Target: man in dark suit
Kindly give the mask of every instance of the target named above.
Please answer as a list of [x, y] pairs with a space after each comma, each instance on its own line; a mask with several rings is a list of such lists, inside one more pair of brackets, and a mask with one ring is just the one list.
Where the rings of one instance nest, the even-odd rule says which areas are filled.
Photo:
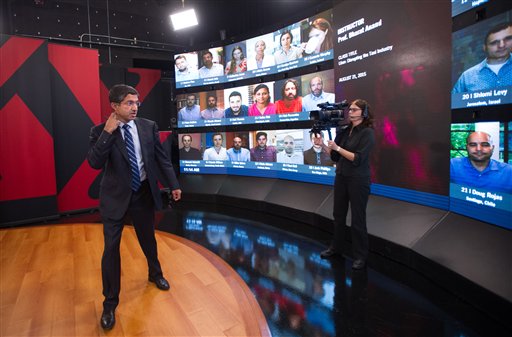
[[111, 329], [115, 323], [115, 310], [119, 301], [121, 267], [120, 248], [121, 236], [126, 215], [131, 217], [139, 242], [148, 262], [148, 279], [162, 290], [168, 290], [170, 286], [163, 276], [157, 253], [157, 247], [154, 230], [154, 210], [162, 208], [162, 201], [157, 181], [158, 169], [161, 173], [162, 179], [161, 183], [172, 190], [172, 198], [177, 202], [181, 197], [181, 191], [173, 168], [159, 140], [157, 124], [152, 121], [136, 117], [140, 103], [137, 91], [132, 87], [122, 84], [113, 86], [109, 93], [109, 99], [113, 112], [106, 122], [92, 128], [90, 134], [90, 147], [87, 158], [92, 168], [103, 170], [103, 177], [100, 184], [100, 211], [104, 227], [104, 250], [101, 264], [102, 268], [103, 293], [104, 297], [101, 325], [104, 329]]

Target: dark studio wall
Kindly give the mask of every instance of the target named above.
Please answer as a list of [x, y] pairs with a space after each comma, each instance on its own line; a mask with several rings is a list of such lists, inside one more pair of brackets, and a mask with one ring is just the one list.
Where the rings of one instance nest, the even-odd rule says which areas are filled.
[[[133, 68], [157, 69], [162, 71], [161, 80], [159, 85], [162, 95], [160, 99], [163, 109], [158, 116], [152, 116], [163, 130], [169, 130], [172, 126], [172, 121], [176, 114], [175, 94], [173, 89], [174, 71], [172, 55], [181, 51], [228, 43], [222, 39], [234, 41], [270, 31], [286, 23], [332, 7], [338, 1], [328, 0], [262, 0], [258, 1], [246, 0], [232, 1], [222, 0], [172, 0], [8, 0], [0, 2], [0, 33], [8, 35], [47, 39], [49, 42], [93, 49], [97, 52], [100, 65]], [[195, 7], [200, 21], [199, 26], [176, 32], [172, 30], [169, 14], [182, 9], [183, 2], [186, 8]]]
[[269, 30], [295, 18], [300, 18], [332, 7], [335, 1], [301, 0], [262, 0], [258, 1], [246, 0], [233, 1], [225, 0], [184, 0], [185, 8], [194, 7], [198, 14], [199, 26], [176, 32], [172, 30], [168, 15], [182, 8], [182, 0], [7, 0], [2, 2], [0, 10], [2, 24], [0, 32], [11, 35], [46, 38], [59, 43], [73, 44], [99, 50], [100, 64], [113, 64], [128, 67], [171, 69], [170, 65], [171, 54], [188, 49], [219, 43], [224, 39], [241, 39], [249, 35], [257, 35], [262, 29]]

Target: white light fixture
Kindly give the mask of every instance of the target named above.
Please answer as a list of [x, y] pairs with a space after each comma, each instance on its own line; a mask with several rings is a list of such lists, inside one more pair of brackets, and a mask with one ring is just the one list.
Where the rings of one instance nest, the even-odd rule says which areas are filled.
[[[194, 9], [188, 9], [190, 10], [185, 10], [181, 12], [173, 14], [170, 15], [171, 21], [173, 25], [174, 31], [178, 30], [193, 26], [198, 25], [198, 22], [196, 14]], [[182, 5], [184, 9], [184, 0], [182, 0]]]

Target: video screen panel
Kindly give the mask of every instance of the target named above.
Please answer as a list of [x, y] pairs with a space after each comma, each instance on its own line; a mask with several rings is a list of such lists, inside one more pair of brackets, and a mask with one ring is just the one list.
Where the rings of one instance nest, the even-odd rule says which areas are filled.
[[[447, 56], [451, 47], [451, 26], [450, 3], [443, 1], [413, 1], [401, 0], [394, 2], [392, 7], [386, 2], [370, 1], [342, 2], [333, 9], [335, 36], [335, 60], [334, 65], [337, 101], [361, 98], [369, 102], [375, 119], [376, 149], [372, 154], [372, 183], [439, 195], [448, 196], [449, 174], [449, 157], [446, 150], [449, 146], [450, 102], [450, 60]], [[432, 24], [432, 18], [436, 18], [436, 24]]]
[[318, 109], [318, 104], [328, 102], [335, 103], [334, 86], [334, 70], [328, 70], [282, 80], [255, 84], [207, 92], [190, 93], [177, 95], [178, 117], [178, 127], [183, 128], [214, 126], [222, 126], [300, 121], [309, 120], [309, 111]]
[[508, 141], [509, 147], [507, 153], [508, 151], [508, 163], [511, 164], [512, 164], [512, 146], [509, 145], [512, 144], [512, 132], [509, 131], [512, 130], [512, 122], [509, 122], [508, 125], [508, 131], [509, 129], [508, 137]]
[[460, 30], [453, 33], [452, 66], [452, 109], [464, 108], [485, 107], [512, 103], [512, 60], [510, 56], [512, 45], [512, 11], [508, 11]]
[[[328, 131], [323, 131], [318, 134], [311, 133], [309, 129], [255, 130], [249, 131], [193, 133], [179, 133], [180, 172], [184, 173], [203, 174], [228, 174], [274, 178], [278, 178], [324, 184], [332, 184], [335, 172], [334, 165], [330, 158], [329, 150], [326, 145], [329, 138]], [[333, 136], [336, 130], [330, 130]]]
[[452, 17], [456, 16], [479, 6], [488, 2], [490, 0], [452, 0]]
[[505, 147], [504, 139], [511, 136], [505, 133], [505, 123], [495, 122], [483, 122], [466, 124], [456, 123], [451, 125], [451, 148], [450, 175], [450, 209], [455, 212], [464, 214], [486, 222], [512, 229], [512, 170], [512, 166], [504, 161], [505, 152], [511, 152]]
[[174, 55], [176, 89], [229, 82], [287, 71], [333, 59], [333, 45], [332, 10], [328, 10], [295, 23], [273, 32], [232, 44], [204, 50]]
[[189, 81], [193, 81], [199, 79], [199, 58], [197, 52], [191, 52], [189, 53], [184, 53], [176, 56], [174, 60], [176, 81], [183, 82]]

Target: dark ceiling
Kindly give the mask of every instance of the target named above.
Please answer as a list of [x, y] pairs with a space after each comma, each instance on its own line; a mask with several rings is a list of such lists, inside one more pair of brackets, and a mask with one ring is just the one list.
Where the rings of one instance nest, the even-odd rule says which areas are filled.
[[183, 8], [182, 0], [8, 0], [2, 2], [2, 31], [7, 34], [45, 37], [65, 41], [77, 41], [81, 38], [86, 42], [91, 35], [91, 41], [106, 43], [121, 43], [137, 41], [138, 45], [179, 51], [221, 42], [221, 31], [225, 31], [225, 38], [237, 40], [282, 27], [294, 21], [332, 7], [335, 0], [242, 0], [235, 1], [221, 0], [184, 0], [185, 8], [195, 7], [200, 22], [198, 26], [174, 32], [170, 24], [169, 14]]

